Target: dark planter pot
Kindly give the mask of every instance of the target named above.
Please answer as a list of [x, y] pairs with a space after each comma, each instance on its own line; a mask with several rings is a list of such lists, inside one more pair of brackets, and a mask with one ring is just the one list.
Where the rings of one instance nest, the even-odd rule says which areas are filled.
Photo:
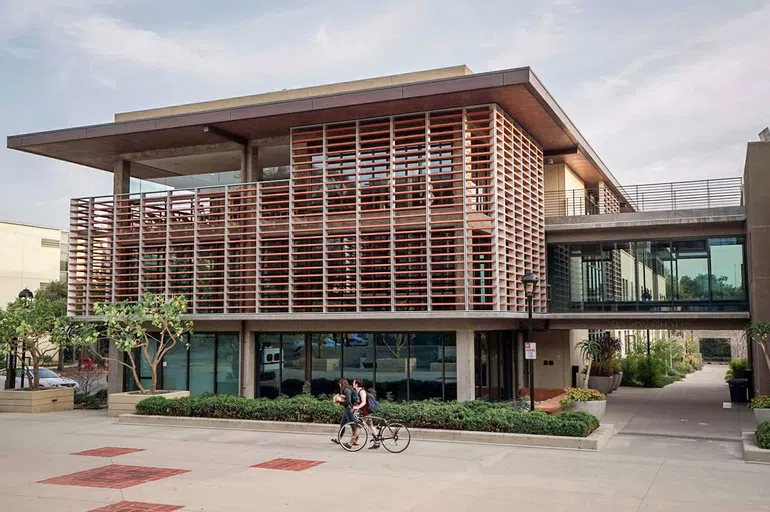
[[748, 379], [732, 379], [728, 381], [730, 393], [731, 402], [736, 403], [748, 403]]

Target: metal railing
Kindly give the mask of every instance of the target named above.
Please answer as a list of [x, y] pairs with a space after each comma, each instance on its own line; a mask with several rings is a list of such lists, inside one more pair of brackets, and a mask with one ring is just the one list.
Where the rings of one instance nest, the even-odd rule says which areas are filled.
[[634, 185], [619, 188], [619, 196], [607, 188], [546, 191], [545, 198], [545, 216], [570, 216], [636, 212], [667, 211], [735, 206], [743, 206], [743, 177], [717, 179]]

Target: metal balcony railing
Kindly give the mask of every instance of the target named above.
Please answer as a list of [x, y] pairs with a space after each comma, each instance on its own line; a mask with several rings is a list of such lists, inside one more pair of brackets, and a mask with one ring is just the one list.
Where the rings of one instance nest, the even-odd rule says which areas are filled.
[[636, 212], [667, 211], [735, 206], [743, 206], [743, 181], [741, 177], [649, 184], [619, 187], [619, 196], [608, 188], [598, 188], [550, 191], [545, 192], [545, 216], [570, 216]]

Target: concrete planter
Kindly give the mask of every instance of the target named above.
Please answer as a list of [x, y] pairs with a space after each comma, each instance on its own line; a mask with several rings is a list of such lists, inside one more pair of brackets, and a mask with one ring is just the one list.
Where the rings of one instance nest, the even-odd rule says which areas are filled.
[[770, 421], [770, 408], [757, 408], [753, 409], [757, 424], [758, 425], [764, 422]]
[[570, 412], [584, 412], [594, 416], [601, 422], [606, 410], [606, 400], [598, 400], [594, 401], [584, 401], [575, 402], [570, 408]]
[[322, 371], [326, 372], [333, 371], [337, 371], [339, 368], [339, 358], [325, 358], [316, 359], [314, 358], [312, 362], [312, 367], [314, 371]]
[[136, 413], [136, 404], [145, 399], [154, 396], [161, 396], [167, 399], [172, 399], [186, 397], [190, 395], [190, 391], [158, 391], [155, 395], [143, 394], [132, 392], [110, 394], [108, 397], [108, 416], [113, 417], [117, 417], [123, 414], [132, 413]]
[[612, 391], [617, 390], [620, 384], [622, 376], [619, 373], [612, 376]]
[[589, 380], [589, 388], [596, 390], [606, 395], [612, 392], [612, 387], [613, 377], [607, 377], [590, 375]]
[[623, 373], [622, 371], [617, 374], [617, 382], [614, 388], [616, 390], [620, 387], [622, 383]]
[[35, 391], [27, 390], [0, 390], [0, 412], [33, 413], [39, 413], [63, 411], [70, 411], [74, 409], [74, 388], [61, 388], [47, 389]]
[[[407, 358], [400, 359], [388, 358], [378, 359], [377, 364], [377, 370], [384, 372], [393, 372], [406, 373], [407, 369]], [[417, 362], [417, 358], [409, 358], [408, 362], [410, 370], [414, 370]]]
[[[442, 372], [442, 362], [436, 362], [434, 363], [430, 363], [430, 372]], [[455, 372], [456, 370], [457, 364], [453, 362], [445, 363], [445, 368], [447, 372]]]

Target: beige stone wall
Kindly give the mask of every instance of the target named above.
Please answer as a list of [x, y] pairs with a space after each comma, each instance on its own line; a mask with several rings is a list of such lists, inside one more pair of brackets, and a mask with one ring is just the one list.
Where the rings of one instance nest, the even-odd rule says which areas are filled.
[[66, 251], [66, 244], [62, 244], [62, 240], [66, 240], [66, 234], [58, 229], [4, 222], [0, 222], [0, 292], [0, 305], [4, 306], [9, 302], [15, 300], [21, 290], [26, 288], [34, 292], [38, 290], [42, 284], [59, 280], [62, 257], [62, 251]]
[[20, 390], [0, 390], [0, 412], [31, 413], [41, 413], [74, 410], [74, 388], [58, 388], [56, 389], [34, 391]]

